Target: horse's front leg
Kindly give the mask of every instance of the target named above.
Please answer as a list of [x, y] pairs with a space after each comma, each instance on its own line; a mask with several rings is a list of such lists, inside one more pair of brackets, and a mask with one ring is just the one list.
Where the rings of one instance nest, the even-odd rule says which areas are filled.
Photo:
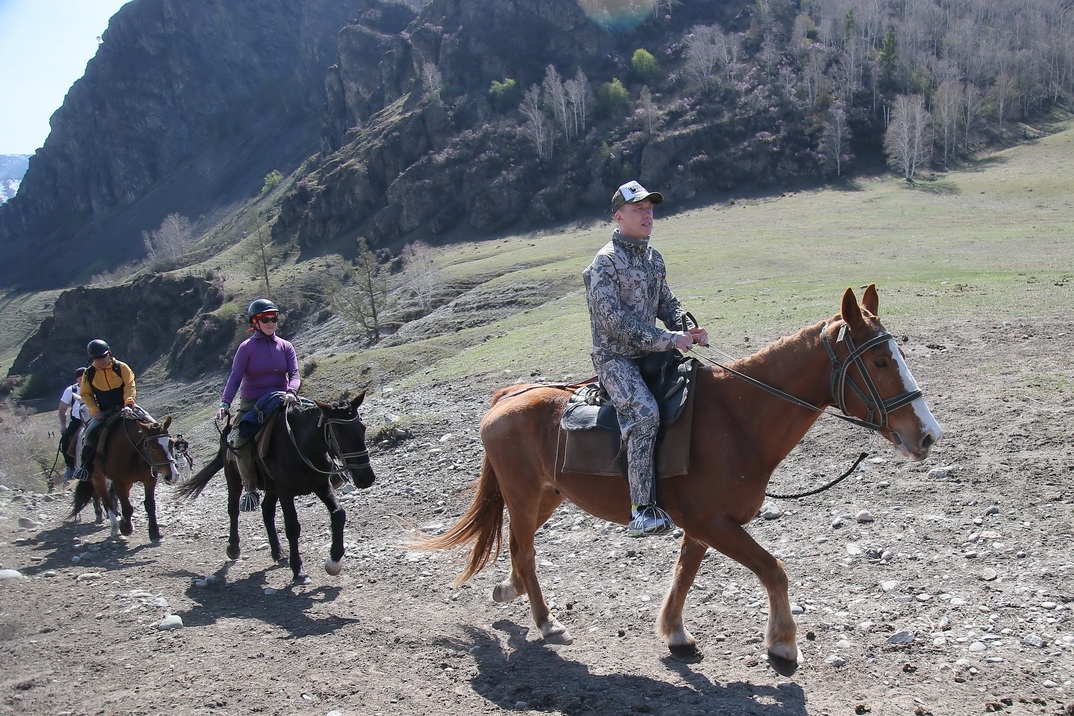
[[157, 520], [155, 494], [156, 479], [151, 477], [143, 483], [145, 495], [143, 504], [147, 515], [148, 531], [150, 539], [155, 542], [161, 540], [161, 534]]
[[698, 570], [707, 551], [708, 546], [684, 533], [678, 559], [675, 566], [671, 586], [664, 600], [657, 623], [657, 633], [665, 639], [673, 656], [679, 659], [697, 659], [702, 655], [692, 634], [684, 627], [683, 612], [686, 596], [696, 577]]
[[291, 569], [293, 573], [293, 582], [297, 584], [307, 584], [310, 580], [303, 568], [302, 561], [299, 551], [299, 541], [301, 529], [293, 496], [289, 495], [279, 496], [281, 507], [284, 517], [285, 533], [289, 543], [289, 556]]
[[712, 547], [751, 570], [757, 576], [767, 593], [769, 604], [769, 614], [766, 632], [766, 645], [769, 653], [772, 657], [796, 664], [798, 659], [798, 650], [796, 644], [796, 625], [791, 614], [788, 590], [788, 578], [782, 563], [755, 541], [745, 528], [726, 515], [718, 515], [707, 524], [706, 535], [694, 534]]
[[316, 494], [327, 507], [330, 515], [332, 540], [329, 556], [325, 563], [325, 571], [330, 575], [334, 576], [339, 574], [342, 568], [342, 560], [345, 552], [344, 543], [344, 531], [346, 519], [346, 513], [340, 504], [334, 491], [326, 481], [323, 487], [317, 490]]

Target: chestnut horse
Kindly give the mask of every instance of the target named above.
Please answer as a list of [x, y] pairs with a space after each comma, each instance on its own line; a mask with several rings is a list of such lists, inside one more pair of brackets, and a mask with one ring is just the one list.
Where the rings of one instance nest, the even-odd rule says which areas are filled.
[[[178, 469], [174, 462], [168, 431], [171, 420], [170, 415], [162, 422], [148, 422], [122, 413], [109, 428], [93, 465], [93, 471], [90, 480], [79, 482], [75, 490], [70, 518], [74, 516], [95, 497], [99, 497], [110, 519], [113, 539], [119, 534], [130, 535], [133, 530], [132, 521], [133, 507], [130, 501], [130, 490], [135, 481], [143, 484], [145, 497], [143, 503], [147, 515], [149, 538], [155, 542], [161, 539], [156, 513], [155, 490], [158, 476], [162, 475], [168, 485], [178, 476]], [[122, 511], [121, 519], [117, 522], [117, 499]]]
[[[872, 428], [892, 443], [899, 456], [923, 461], [942, 431], [925, 403], [895, 341], [878, 320], [878, 296], [874, 285], [867, 287], [860, 307], [851, 288], [844, 292], [840, 314], [810, 326], [724, 368], [720, 366], [698, 368], [688, 474], [659, 480], [660, 504], [684, 531], [671, 585], [658, 618], [657, 630], [675, 657], [688, 659], [700, 656], [695, 639], [683, 625], [683, 602], [709, 547], [750, 568], [767, 591], [770, 611], [766, 631], [766, 646], [777, 667], [797, 665], [796, 626], [791, 613], [786, 572], [781, 563], [751, 537], [743, 527], [758, 515], [771, 474], [828, 406], [837, 406], [854, 422]], [[440, 550], [473, 543], [461, 584], [499, 556], [505, 505], [509, 515], [510, 576], [493, 589], [493, 600], [505, 603], [525, 593], [529, 597], [532, 615], [546, 641], [565, 644], [574, 641], [565, 627], [556, 620], [543, 596], [535, 568], [534, 534], [565, 498], [600, 519], [626, 524], [631, 516], [627, 482], [620, 477], [563, 472], [557, 461], [561, 417], [572, 391], [561, 386], [524, 385], [499, 389], [479, 426], [485, 453], [472, 504], [455, 524], [441, 535], [420, 537], [414, 547]]]
[[[357, 488], [367, 488], [376, 480], [365, 442], [366, 428], [357, 411], [366, 396], [363, 392], [349, 402], [343, 401], [333, 404], [303, 399], [299, 406], [285, 406], [273, 424], [271, 442], [267, 453], [258, 466], [258, 485], [266, 491], [261, 509], [273, 560], [280, 563], [282, 555], [275, 519], [277, 502], [281, 505], [289, 548], [289, 562], [295, 584], [309, 583], [299, 551], [300, 526], [295, 500], [298, 495], [316, 494], [330, 513], [332, 542], [324, 568], [329, 575], [338, 575], [342, 568], [346, 514], [333, 490], [333, 482], [347, 475]], [[226, 553], [229, 559], [237, 559], [241, 553], [238, 524], [243, 486], [234, 453], [227, 440], [233, 426], [228, 422], [222, 431], [217, 455], [201, 470], [179, 486], [178, 494], [192, 498], [197, 497], [216, 473], [223, 468], [227, 482], [230, 529]]]

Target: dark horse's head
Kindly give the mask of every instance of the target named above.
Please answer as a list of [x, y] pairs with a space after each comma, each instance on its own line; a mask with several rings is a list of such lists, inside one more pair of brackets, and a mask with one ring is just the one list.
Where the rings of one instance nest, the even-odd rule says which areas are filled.
[[315, 401], [322, 414], [320, 422], [324, 427], [329, 449], [333, 456], [342, 461], [345, 469], [349, 472], [354, 485], [359, 488], [366, 488], [373, 484], [375, 478], [365, 440], [366, 428], [359, 416], [358, 409], [365, 397], [364, 391], [349, 402], [343, 401], [332, 404]]

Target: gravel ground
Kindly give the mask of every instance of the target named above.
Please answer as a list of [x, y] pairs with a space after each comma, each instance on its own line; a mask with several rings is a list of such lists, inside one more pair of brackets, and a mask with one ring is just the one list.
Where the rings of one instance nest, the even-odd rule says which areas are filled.
[[[489, 595], [508, 567], [504, 560], [456, 588], [463, 554], [411, 552], [403, 547], [410, 529], [442, 530], [463, 511], [483, 453], [475, 432], [493, 386], [475, 384], [424, 395], [371, 394], [361, 412], [373, 430], [396, 415], [421, 414], [406, 441], [372, 446], [378, 480], [369, 490], [346, 493], [348, 555], [337, 578], [320, 570], [328, 545], [327, 513], [313, 497], [300, 503], [302, 546], [312, 583], [293, 587], [289, 569], [271, 562], [257, 513], [242, 516], [243, 555], [228, 562], [222, 475], [195, 501], [180, 500], [167, 486], [157, 490], [164, 540], [150, 543], [138, 504], [133, 536], [113, 541], [87, 508], [81, 521], [64, 520], [70, 498], [0, 491], [0, 592], [0, 714], [340, 714], [632, 714], [787, 714], [1074, 714], [1074, 516], [1072, 506], [1074, 398], [1069, 357], [1074, 351], [1074, 321], [1069, 314], [1030, 322], [966, 322], [918, 327], [906, 345], [907, 359], [945, 433], [928, 462], [902, 462], [877, 436], [824, 418], [777, 472], [770, 489], [789, 493], [816, 486], [844, 470], [863, 449], [872, 455], [850, 479], [814, 498], [768, 503], [749, 530], [787, 564], [803, 659], [794, 675], [780, 675], [767, 663], [762, 636], [768, 603], [752, 573], [710, 552], [687, 601], [685, 617], [706, 657], [692, 664], [674, 660], [652, 630], [679, 546], [677, 536], [637, 540], [567, 504], [538, 533], [539, 574], [555, 613], [576, 638], [570, 646], [547, 645], [531, 623], [526, 598], [499, 605]], [[208, 459], [212, 427], [185, 431], [199, 460]]]

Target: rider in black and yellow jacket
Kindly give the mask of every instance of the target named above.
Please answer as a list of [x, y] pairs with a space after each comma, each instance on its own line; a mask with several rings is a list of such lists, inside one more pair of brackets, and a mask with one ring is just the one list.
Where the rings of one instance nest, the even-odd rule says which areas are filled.
[[106, 341], [95, 339], [86, 346], [92, 364], [81, 377], [80, 395], [91, 415], [91, 419], [86, 429], [81, 465], [76, 475], [81, 480], [88, 480], [92, 474], [92, 461], [96, 451], [101, 427], [107, 418], [123, 407], [135, 404], [136, 390], [135, 375], [128, 365], [114, 358]]

